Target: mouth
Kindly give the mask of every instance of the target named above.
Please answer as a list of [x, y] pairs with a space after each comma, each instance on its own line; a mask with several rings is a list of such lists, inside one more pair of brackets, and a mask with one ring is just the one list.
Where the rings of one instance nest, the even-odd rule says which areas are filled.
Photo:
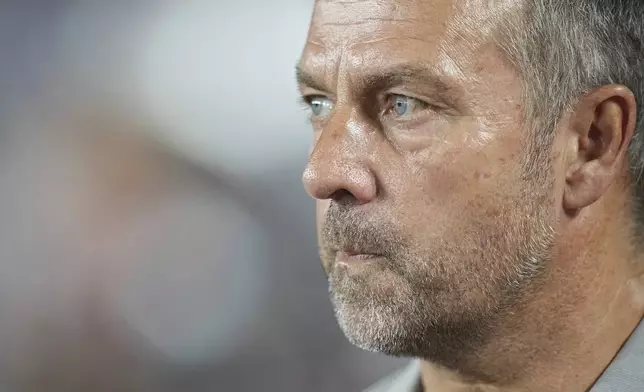
[[383, 257], [382, 255], [374, 253], [369, 253], [367, 252], [348, 249], [344, 249], [336, 252], [336, 262], [344, 264], [354, 264], [375, 262]]

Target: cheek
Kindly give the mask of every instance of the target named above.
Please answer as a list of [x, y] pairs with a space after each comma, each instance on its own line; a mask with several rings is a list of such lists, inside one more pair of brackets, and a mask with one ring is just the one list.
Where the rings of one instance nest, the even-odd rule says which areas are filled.
[[462, 149], [447, 151], [440, 156], [415, 165], [416, 170], [412, 171], [416, 186], [398, 195], [406, 200], [410, 214], [408, 218], [417, 223], [426, 232], [429, 227], [433, 228], [434, 234], [439, 235], [448, 234], [444, 231], [470, 231], [473, 224], [495, 222], [507, 210], [512, 208], [512, 200], [517, 200], [513, 195], [519, 194], [518, 177], [518, 163], [514, 164], [515, 159], [507, 153], [476, 151]]
[[481, 153], [466, 154], [447, 155], [441, 163], [426, 165], [423, 169], [424, 174], [423, 189], [424, 193], [439, 202], [450, 204], [462, 204], [490, 197], [501, 190], [503, 183], [507, 183], [506, 179], [511, 169], [505, 165], [503, 160]]

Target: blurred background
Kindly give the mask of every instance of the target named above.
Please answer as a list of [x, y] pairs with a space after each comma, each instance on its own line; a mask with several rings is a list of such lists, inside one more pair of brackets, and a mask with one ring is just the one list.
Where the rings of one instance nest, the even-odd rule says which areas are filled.
[[335, 323], [327, 296], [327, 285], [317, 258], [313, 203], [301, 188], [300, 175], [306, 161], [311, 132], [297, 98], [293, 70], [305, 40], [313, 0], [217, 0], [155, 1], [9, 0], [0, 2], [0, 304], [0, 391], [111, 391], [360, 391], [403, 363], [358, 350], [347, 343]]

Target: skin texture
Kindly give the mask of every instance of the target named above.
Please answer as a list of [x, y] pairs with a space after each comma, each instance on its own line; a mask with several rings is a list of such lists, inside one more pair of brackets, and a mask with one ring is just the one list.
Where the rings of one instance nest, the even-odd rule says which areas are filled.
[[495, 45], [495, 28], [518, 7], [511, 1], [354, 1], [317, 0], [307, 43], [298, 68], [300, 91], [313, 111], [314, 144], [302, 179], [308, 193], [316, 199], [321, 261], [329, 280], [331, 297], [340, 326], [354, 345], [392, 355], [423, 358], [423, 384], [438, 390], [584, 391], [594, 382], [642, 317], [644, 306], [641, 257], [631, 245], [631, 205], [626, 150], [634, 131], [636, 102], [631, 92], [622, 86], [605, 86], [581, 98], [574, 108], [563, 115], [549, 145], [536, 144], [524, 117], [520, 75]]

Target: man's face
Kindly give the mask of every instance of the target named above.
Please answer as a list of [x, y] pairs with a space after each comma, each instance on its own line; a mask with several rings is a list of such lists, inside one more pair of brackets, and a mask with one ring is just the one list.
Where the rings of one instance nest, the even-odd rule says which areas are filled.
[[550, 181], [539, 181], [525, 171], [525, 161], [536, 158], [542, 171], [550, 171], [549, 151], [534, 152], [523, 118], [520, 77], [493, 42], [493, 34], [508, 6], [491, 8], [486, 1], [359, 0], [355, 1], [317, 0], [308, 40], [298, 71], [302, 94], [311, 106], [314, 144], [303, 178], [307, 191], [316, 198], [320, 252], [338, 321], [350, 340], [363, 348], [398, 355], [441, 357], [465, 344], [464, 339], [481, 340], [502, 314], [517, 307], [545, 270], [553, 241], [550, 227], [554, 215]]

